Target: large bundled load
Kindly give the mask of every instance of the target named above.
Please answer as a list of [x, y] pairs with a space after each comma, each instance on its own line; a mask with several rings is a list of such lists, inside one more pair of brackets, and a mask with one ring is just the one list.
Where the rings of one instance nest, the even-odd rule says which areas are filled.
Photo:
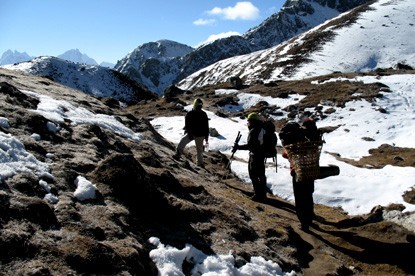
[[320, 155], [323, 143], [322, 141], [305, 141], [285, 146], [288, 158], [295, 172], [296, 177], [296, 181], [301, 181], [314, 180], [320, 178], [320, 168], [319, 163]]
[[320, 168], [319, 163], [320, 155], [323, 143], [321, 132], [317, 128], [313, 120], [305, 120], [302, 126], [295, 122], [287, 123], [281, 130], [280, 135], [281, 142], [285, 149], [288, 158], [295, 173], [296, 181], [301, 181], [314, 180], [320, 178]]

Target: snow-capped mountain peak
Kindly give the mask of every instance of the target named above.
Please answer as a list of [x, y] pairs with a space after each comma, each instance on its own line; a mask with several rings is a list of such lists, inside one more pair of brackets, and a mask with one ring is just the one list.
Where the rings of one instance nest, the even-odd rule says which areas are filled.
[[98, 65], [98, 63], [96, 61], [85, 54], [81, 53], [79, 49], [71, 49], [60, 55], [58, 55], [58, 58], [78, 63], [93, 65]]
[[259, 26], [250, 30], [242, 36], [230, 36], [207, 43], [186, 54], [167, 59], [165, 55], [161, 55], [156, 42], [144, 44], [125, 57], [114, 68], [118, 71], [143, 84], [160, 96], [168, 86], [175, 84], [193, 73], [218, 61], [270, 48], [312, 28], [341, 13], [369, 1], [370, 0], [356, 0], [340, 1], [318, 0], [288, 0], [284, 5], [283, 9], [266, 20]]
[[160, 41], [146, 43], [138, 47], [121, 60], [115, 65], [114, 69], [126, 75], [130, 78], [144, 85], [153, 91], [159, 94], [163, 94], [159, 87], [164, 88], [173, 83], [180, 71], [176, 63], [172, 62], [172, 60], [179, 59], [183, 56], [193, 51], [192, 47], [169, 40], [158, 40]]
[[282, 80], [299, 79], [338, 72], [360, 72], [373, 71], [377, 69], [396, 67], [399, 63], [414, 67], [415, 55], [414, 51], [415, 43], [411, 36], [415, 11], [415, 2], [411, 0], [392, 1], [384, 0], [378, 0], [360, 6], [291, 39], [274, 47], [242, 56], [222, 60], [198, 71], [180, 82], [178, 86], [182, 89], [186, 89], [225, 82], [231, 77], [237, 76], [247, 84], [260, 81], [267, 82]]
[[21, 53], [17, 51], [7, 50], [7, 51], [3, 53], [0, 59], [0, 65], [12, 64], [22, 62], [31, 60], [34, 57], [29, 56], [26, 52]]

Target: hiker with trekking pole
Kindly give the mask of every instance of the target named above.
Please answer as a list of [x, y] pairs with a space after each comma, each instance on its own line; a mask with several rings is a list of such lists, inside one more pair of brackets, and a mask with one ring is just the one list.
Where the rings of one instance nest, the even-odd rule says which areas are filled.
[[247, 144], [242, 145], [234, 144], [232, 151], [233, 153], [239, 150], [249, 150], [248, 171], [254, 190], [254, 195], [250, 198], [255, 201], [264, 201], [266, 198], [266, 183], [265, 166], [264, 162], [265, 156], [261, 141], [263, 137], [262, 121], [260, 117], [257, 113], [250, 113], [248, 116], [248, 126], [249, 132], [247, 140]]
[[226, 167], [227, 170], [230, 169], [231, 163], [233, 159], [234, 155], [236, 151], [237, 146], [242, 136], [239, 130], [232, 149], [232, 154]]

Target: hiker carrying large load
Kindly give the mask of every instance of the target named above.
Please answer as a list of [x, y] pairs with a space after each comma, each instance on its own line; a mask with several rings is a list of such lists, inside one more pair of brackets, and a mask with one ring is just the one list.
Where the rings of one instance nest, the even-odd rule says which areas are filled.
[[313, 200], [314, 184], [314, 180], [321, 178], [321, 168], [319, 164], [320, 155], [323, 144], [322, 133], [316, 126], [316, 122], [312, 119], [307, 117], [303, 120], [301, 125], [295, 122], [289, 122], [280, 130], [279, 137], [284, 148], [283, 157], [288, 159], [290, 163], [296, 213], [299, 220], [304, 231], [308, 231], [314, 217], [314, 204]]
[[331, 176], [339, 175], [339, 168], [333, 165], [325, 166], [320, 166], [319, 161], [321, 150], [324, 143], [321, 132], [317, 127], [315, 121], [311, 118], [307, 117], [302, 120], [302, 124], [295, 122], [288, 122], [280, 131], [279, 135], [281, 143], [284, 148], [284, 152], [290, 161], [292, 168], [292, 175], [294, 172], [298, 181], [321, 179]]

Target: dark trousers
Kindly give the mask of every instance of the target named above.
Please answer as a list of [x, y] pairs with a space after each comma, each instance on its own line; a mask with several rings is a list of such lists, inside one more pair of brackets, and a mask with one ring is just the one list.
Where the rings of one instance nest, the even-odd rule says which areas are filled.
[[255, 195], [259, 197], [266, 197], [266, 182], [265, 169], [264, 158], [265, 157], [261, 156], [250, 155], [248, 165], [248, 170], [249, 174], [253, 187]]
[[297, 216], [299, 220], [302, 225], [311, 225], [314, 215], [314, 204], [313, 200], [314, 184], [314, 180], [305, 181], [297, 182], [294, 174], [293, 179], [293, 189], [295, 201], [295, 207]]

